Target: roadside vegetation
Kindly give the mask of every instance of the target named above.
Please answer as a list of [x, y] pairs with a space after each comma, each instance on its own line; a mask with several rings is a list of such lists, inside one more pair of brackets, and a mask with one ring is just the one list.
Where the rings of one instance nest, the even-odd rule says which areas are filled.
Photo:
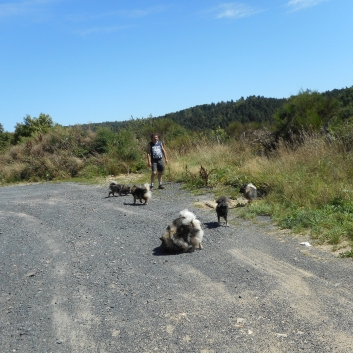
[[147, 181], [149, 177], [146, 155], [146, 148], [151, 133], [155, 131], [161, 134], [161, 139], [165, 144], [170, 162], [165, 171], [165, 180], [183, 182], [186, 188], [199, 192], [212, 189], [216, 196], [225, 195], [235, 198], [239, 197], [239, 188], [242, 184], [250, 182], [257, 186], [260, 198], [248, 207], [235, 210], [244, 217], [254, 217], [258, 215], [268, 215], [282, 228], [290, 229], [297, 233], [307, 233], [317, 244], [330, 244], [334, 250], [345, 248], [340, 257], [353, 257], [353, 93], [353, 88], [322, 93], [303, 91], [287, 100], [273, 114], [272, 121], [232, 121], [227, 128], [199, 129], [190, 129], [166, 117], [159, 118], [131, 119], [118, 129], [113, 129], [105, 124], [91, 128], [87, 125], [66, 127], [54, 124], [50, 116], [42, 114], [37, 118], [25, 117], [23, 123], [17, 125], [14, 133], [5, 133], [0, 123], [0, 185], [23, 182], [58, 181], [75, 180], [96, 182], [100, 178], [110, 176], [139, 176], [141, 181]]

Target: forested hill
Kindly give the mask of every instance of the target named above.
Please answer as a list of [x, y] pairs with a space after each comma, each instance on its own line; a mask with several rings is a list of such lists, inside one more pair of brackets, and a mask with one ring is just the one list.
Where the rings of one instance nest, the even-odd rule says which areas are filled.
[[[273, 116], [276, 110], [283, 105], [286, 99], [267, 98], [260, 96], [250, 96], [245, 99], [242, 96], [237, 102], [232, 101], [200, 105], [182, 110], [174, 113], [170, 113], [163, 116], [153, 117], [155, 119], [168, 118], [186, 128], [194, 130], [215, 129], [219, 127], [223, 128], [227, 128], [229, 124], [236, 121], [241, 123], [256, 122], [262, 122], [273, 123]], [[93, 129], [104, 126], [112, 128], [115, 131], [128, 125], [129, 121], [113, 122], [95, 123], [88, 125]]]
[[[238, 100], [234, 102], [233, 100], [225, 102], [215, 103], [200, 105], [153, 118], [158, 119], [168, 118], [186, 128], [192, 130], [198, 130], [215, 129], [219, 127], [225, 129], [233, 122], [237, 122], [244, 124], [253, 122], [270, 124], [274, 123], [274, 113], [287, 102], [296, 97], [295, 95], [288, 98], [266, 98], [262, 96], [250, 96], [245, 99], [242, 97]], [[344, 108], [343, 117], [347, 118], [352, 116], [353, 110], [353, 86], [340, 89], [336, 89], [317, 94], [323, 96], [330, 97], [338, 101], [343, 110]], [[108, 127], [115, 131], [128, 126], [131, 120], [120, 121], [85, 124], [82, 126], [88, 128], [95, 130], [100, 127]], [[316, 92], [308, 90], [307, 92]], [[148, 119], [152, 118], [151, 115]]]
[[273, 116], [277, 109], [281, 107], [286, 101], [286, 99], [267, 98], [258, 96], [250, 96], [246, 99], [242, 98], [236, 102], [232, 101], [200, 105], [173, 113], [167, 114], [162, 118], [168, 118], [188, 129], [198, 130], [205, 129], [214, 129], [218, 127], [227, 128], [229, 124], [236, 121], [241, 123], [260, 122], [274, 123]]

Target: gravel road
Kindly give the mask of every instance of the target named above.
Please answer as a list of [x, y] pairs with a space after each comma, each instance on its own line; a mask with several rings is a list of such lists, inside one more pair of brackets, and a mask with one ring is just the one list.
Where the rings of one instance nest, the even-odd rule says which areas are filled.
[[[228, 352], [321, 352], [349, 353], [353, 351], [353, 262], [349, 259], [339, 259], [314, 247], [299, 245], [303, 240], [276, 230], [267, 218], [259, 218], [253, 222], [242, 221], [231, 212], [231, 227], [217, 226], [215, 210], [194, 207], [194, 201], [213, 200], [213, 195], [194, 196], [181, 189], [179, 184], [167, 184], [165, 190], [155, 190], [149, 205], [133, 205], [132, 195], [108, 198], [108, 187], [83, 185], [74, 183], [50, 183], [0, 187], [0, 352], [42, 353], [177, 352], [223, 353]], [[197, 215], [205, 232], [203, 250], [187, 253], [167, 255], [160, 252], [160, 238], [166, 227], [186, 207]]]

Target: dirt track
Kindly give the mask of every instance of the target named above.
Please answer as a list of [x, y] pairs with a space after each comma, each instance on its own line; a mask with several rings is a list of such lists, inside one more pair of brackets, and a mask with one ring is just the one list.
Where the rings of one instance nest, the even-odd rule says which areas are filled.
[[[353, 262], [348, 259], [340, 259], [313, 247], [304, 247], [299, 243], [307, 239], [299, 239], [280, 232], [265, 218], [249, 223], [233, 217], [230, 227], [218, 227], [214, 210], [199, 209], [193, 206], [196, 201], [212, 199], [212, 195], [197, 197], [190, 195], [175, 184], [168, 185], [166, 189], [153, 192], [153, 198], [148, 206], [132, 205], [132, 196], [107, 198], [107, 188], [69, 183], [0, 187], [0, 310], [0, 352], [68, 352], [72, 353], [99, 352], [203, 352], [327, 352], [344, 353], [353, 351]], [[205, 232], [204, 250], [193, 253], [166, 255], [161, 253], [159, 237], [167, 226], [184, 207], [193, 211], [201, 221]]]

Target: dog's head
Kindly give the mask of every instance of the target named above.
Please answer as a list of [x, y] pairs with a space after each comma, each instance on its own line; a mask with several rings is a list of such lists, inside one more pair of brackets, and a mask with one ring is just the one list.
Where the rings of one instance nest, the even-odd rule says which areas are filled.
[[216, 200], [217, 206], [216, 205], [216, 210], [223, 208], [223, 209], [227, 209], [228, 207], [228, 198], [226, 196], [222, 196], [220, 197]]
[[244, 194], [247, 186], [247, 184], [243, 184], [242, 186], [241, 184], [241, 188], [240, 186], [239, 192], [243, 194], [243, 192]]
[[125, 184], [122, 188], [122, 191], [127, 194], [130, 193], [131, 193], [131, 187], [126, 185]]
[[228, 198], [225, 196], [220, 196], [216, 201], [217, 204], [223, 203], [227, 203], [228, 202]]

